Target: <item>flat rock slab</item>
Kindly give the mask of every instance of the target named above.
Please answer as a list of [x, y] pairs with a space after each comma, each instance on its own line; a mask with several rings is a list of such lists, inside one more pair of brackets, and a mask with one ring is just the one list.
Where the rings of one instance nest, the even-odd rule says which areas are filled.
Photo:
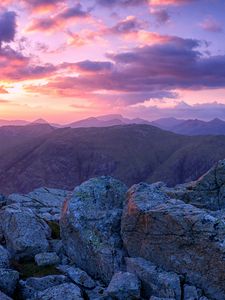
[[172, 272], [167, 272], [161, 269], [152, 263], [142, 258], [126, 258], [126, 262], [127, 270], [135, 274], [141, 280], [142, 284], [142, 289], [143, 295], [147, 298], [153, 295], [161, 298], [173, 298], [177, 300], [181, 300], [181, 286], [180, 277], [176, 273]]
[[83, 300], [83, 297], [82, 297], [80, 288], [74, 284], [70, 283], [66, 283], [57, 286], [51, 287], [38, 294], [38, 300], [63, 300]]
[[118, 272], [116, 273], [115, 273], [107, 289], [106, 290], [106, 295], [107, 295], [113, 299], [124, 300], [122, 299], [132, 300], [136, 299], [140, 299], [140, 293], [141, 285], [139, 280], [135, 274], [127, 272]]
[[127, 204], [124, 210], [122, 220], [122, 235], [124, 244], [130, 257], [140, 257], [144, 258], [168, 271], [172, 271], [184, 275], [186, 281], [204, 290], [205, 294], [214, 299], [225, 300], [225, 261], [224, 257], [225, 249], [225, 224], [224, 220], [216, 218], [205, 211], [183, 202], [184, 201], [170, 199], [156, 188], [147, 184], [140, 184], [134, 186], [129, 190], [128, 195]]
[[44, 266], [55, 265], [59, 264], [60, 260], [60, 259], [56, 253], [54, 252], [44, 252], [35, 255], [35, 261], [38, 266]]

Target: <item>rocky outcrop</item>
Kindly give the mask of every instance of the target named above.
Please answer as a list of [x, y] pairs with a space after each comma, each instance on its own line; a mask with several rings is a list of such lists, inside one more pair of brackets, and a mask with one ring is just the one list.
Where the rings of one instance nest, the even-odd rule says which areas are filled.
[[141, 257], [152, 262], [158, 266], [168, 271], [173, 271], [183, 275], [185, 280], [203, 289], [205, 293], [214, 299], [225, 299], [225, 262], [224, 258], [225, 248], [225, 224], [224, 220], [219, 219], [200, 209], [185, 203], [183, 201], [171, 199], [162, 192], [157, 186], [145, 184], [140, 184], [132, 187], [128, 192], [127, 201], [123, 214], [121, 231], [125, 247], [130, 257]]
[[10, 296], [12, 296], [16, 288], [17, 283], [19, 279], [19, 274], [17, 271], [8, 269], [0, 269], [0, 290], [6, 294]]
[[4, 247], [0, 245], [0, 268], [8, 268], [9, 266], [9, 254], [8, 250], [4, 248]]
[[7, 197], [6, 204], [9, 205], [14, 204], [18, 204], [22, 207], [29, 208], [38, 216], [42, 219], [46, 221], [59, 221], [62, 207], [64, 200], [68, 196], [70, 192], [58, 189], [43, 188], [39, 188], [25, 195], [17, 194], [12, 194]]
[[110, 177], [95, 178], [83, 183], [72, 192], [49, 189], [38, 189], [27, 195], [14, 194], [0, 199], [0, 299], [7, 300], [13, 299], [30, 300], [130, 300], [138, 299], [149, 300], [225, 300], [225, 207], [224, 209], [225, 161], [219, 163], [211, 170], [197, 181], [174, 188], [169, 188], [161, 182], [153, 184], [141, 183], [132, 187], [127, 191], [127, 187], [119, 181]]
[[50, 288], [56, 286], [69, 282], [69, 280], [66, 276], [62, 275], [48, 275], [50, 276], [45, 276], [41, 278], [39, 278], [31, 277], [24, 281], [25, 280], [20, 280], [19, 284], [20, 286], [20, 294], [23, 300], [24, 299], [29, 299], [36, 300], [38, 296], [39, 293], [45, 291], [45, 290]]
[[64, 265], [58, 267], [58, 269], [68, 276], [74, 283], [78, 285], [88, 289], [92, 289], [95, 288], [96, 284], [94, 280], [84, 271], [80, 269], [73, 266], [67, 265], [62, 266]]
[[122, 243], [120, 235], [120, 224], [123, 205], [127, 188], [123, 183], [110, 177], [99, 177], [88, 181], [75, 188], [71, 198], [64, 205], [64, 209], [61, 224], [61, 233], [64, 246], [66, 253], [75, 264], [87, 272], [95, 278], [100, 279], [107, 283], [110, 281], [114, 273], [121, 268], [122, 260]]
[[126, 260], [127, 271], [135, 274], [141, 280], [142, 284], [142, 292], [144, 296], [148, 299], [153, 295], [162, 298], [172, 298], [177, 300], [181, 299], [181, 279], [176, 273], [172, 272], [166, 272], [150, 262], [142, 258], [137, 258], [127, 257]]
[[162, 189], [172, 198], [180, 199], [187, 203], [189, 203], [197, 207], [212, 210], [216, 210], [225, 209], [225, 160], [221, 160], [216, 164], [205, 174], [199, 179], [197, 181], [182, 185], [179, 185], [174, 188], [166, 188]]
[[124, 299], [129, 300], [130, 300], [140, 299], [140, 282], [137, 277], [133, 273], [125, 272], [119, 272], [115, 273], [107, 289], [106, 290], [106, 295], [107, 295], [113, 299], [124, 300]]
[[0, 299], [3, 300], [11, 300], [13, 299], [9, 297], [0, 291]]
[[47, 289], [42, 292], [39, 293], [37, 299], [40, 300], [65, 300], [82, 300], [84, 299], [81, 294], [81, 291], [79, 287], [71, 283], [63, 283], [65, 284], [58, 285]]
[[23, 208], [17, 205], [11, 205], [3, 208], [0, 212], [0, 225], [3, 235], [5, 239], [7, 248], [13, 256], [17, 258], [28, 257], [32, 257], [36, 254], [48, 250], [49, 244], [47, 238], [50, 237], [51, 230], [46, 223], [35, 215], [31, 209], [27, 208]]
[[55, 252], [44, 252], [35, 255], [35, 261], [38, 266], [42, 266], [55, 265], [59, 264], [60, 260], [58, 256]]

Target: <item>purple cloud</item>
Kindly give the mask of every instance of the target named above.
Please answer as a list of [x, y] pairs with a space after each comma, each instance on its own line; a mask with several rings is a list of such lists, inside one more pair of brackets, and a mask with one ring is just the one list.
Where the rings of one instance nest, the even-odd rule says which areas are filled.
[[184, 102], [181, 102], [173, 107], [162, 108], [155, 106], [151, 106], [147, 107], [143, 105], [141, 105], [134, 107], [130, 107], [126, 112], [129, 116], [133, 117], [140, 116], [147, 119], [151, 118], [153, 120], [160, 118], [165, 118], [172, 117], [186, 119], [193, 119], [193, 118], [205, 120], [211, 120], [215, 118], [225, 119], [225, 104], [219, 103], [218, 102], [197, 104], [190, 105]]
[[148, 0], [96, 0], [97, 3], [104, 6], [109, 7], [117, 5], [124, 6], [136, 6], [148, 3]]
[[143, 28], [143, 26], [142, 22], [138, 21], [138, 20], [136, 17], [130, 16], [125, 19], [120, 21], [114, 26], [105, 31], [107, 32], [105, 33], [120, 34], [124, 34], [136, 31]]
[[79, 69], [83, 71], [94, 72], [104, 71], [108, 71], [112, 70], [113, 66], [113, 64], [112, 63], [107, 61], [106, 62], [102, 62], [86, 60], [76, 63], [75, 65], [79, 67]]
[[165, 9], [151, 9], [151, 15], [153, 15], [155, 17], [156, 23], [160, 25], [163, 24], [164, 24], [170, 21], [170, 16], [167, 10]]
[[74, 17], [78, 17], [80, 18], [89, 16], [87, 15], [89, 14], [85, 11], [83, 9], [80, 3], [79, 3], [72, 7], [69, 7], [64, 11], [58, 15], [59, 18], [64, 19], [69, 19]]
[[217, 21], [213, 19], [214, 18], [210, 16], [206, 18], [200, 25], [201, 28], [206, 31], [211, 32], [222, 32], [223, 30], [223, 28], [221, 24]]
[[16, 13], [12, 11], [8, 11], [0, 14], [0, 47], [3, 41], [7, 43], [13, 41], [15, 37], [16, 31]]

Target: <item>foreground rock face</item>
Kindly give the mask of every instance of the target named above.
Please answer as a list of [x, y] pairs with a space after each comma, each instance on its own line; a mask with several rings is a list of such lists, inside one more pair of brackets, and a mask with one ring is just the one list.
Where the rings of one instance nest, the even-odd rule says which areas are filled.
[[84, 299], [81, 294], [81, 291], [79, 287], [71, 283], [63, 283], [65, 284], [58, 285], [47, 289], [42, 292], [39, 293], [37, 299], [40, 300], [65, 300], [82, 300]]
[[48, 228], [47, 224], [37, 217], [33, 212], [33, 211], [27, 208], [22, 208], [16, 205], [7, 206], [0, 211], [0, 225], [3, 235], [5, 239], [7, 248], [13, 256], [17, 258], [28, 257], [33, 257], [34, 255], [47, 250], [49, 246], [48, 240], [47, 239], [50, 235], [50, 228]]
[[196, 206], [200, 208], [205, 208], [211, 210], [216, 210], [225, 209], [225, 160], [220, 161], [198, 180], [184, 185], [179, 185], [174, 188], [166, 188], [165, 190], [170, 197], [180, 199], [186, 202]]
[[122, 242], [120, 236], [120, 223], [123, 205], [127, 188], [123, 183], [110, 177], [99, 177], [85, 182], [75, 189], [71, 198], [65, 205], [65, 208], [61, 222], [61, 233], [64, 246], [66, 253], [75, 264], [87, 272], [95, 278], [100, 279], [108, 283], [111, 279], [114, 273], [121, 268], [122, 260]]
[[113, 277], [106, 291], [107, 295], [115, 299], [121, 300], [125, 299], [129, 300], [140, 299], [140, 282], [137, 277], [133, 273], [125, 272], [117, 272]]
[[14, 204], [18, 204], [22, 207], [29, 208], [38, 216], [43, 219], [47, 221], [59, 221], [62, 207], [64, 200], [70, 192], [58, 189], [43, 188], [39, 188], [25, 195], [16, 194], [12, 194], [7, 197], [6, 204], [9, 205]]
[[142, 258], [130, 258], [126, 258], [127, 271], [131, 272], [137, 275], [137, 277], [141, 280], [142, 284], [143, 295], [148, 299], [153, 295], [161, 298], [172, 298], [177, 300], [181, 299], [181, 286], [180, 277], [176, 273], [170, 272], [166, 272], [150, 262]]
[[195, 285], [203, 289], [211, 297], [217, 299], [225, 299], [225, 262], [224, 258], [225, 250], [225, 224], [224, 220], [218, 219], [202, 210], [178, 200], [169, 199], [157, 186], [145, 184], [140, 184], [132, 187], [128, 193], [127, 203], [123, 213], [122, 222], [122, 237], [129, 256], [134, 257], [142, 257], [152, 262], [168, 271], [174, 271], [183, 275], [186, 280]]
[[[13, 194], [0, 200], [0, 299], [39, 300], [121, 300], [125, 299], [162, 300], [225, 300], [225, 208], [223, 208], [225, 195], [225, 162], [219, 162], [215, 167], [197, 181], [173, 188], [168, 188], [162, 183], [149, 184], [141, 183], [130, 188], [128, 192], [126, 186], [119, 181], [110, 177], [103, 177], [92, 179], [75, 188], [74, 193], [43, 188], [26, 195]], [[59, 218], [61, 214], [61, 219], [59, 228]]]
[[19, 274], [17, 271], [8, 269], [0, 269], [0, 290], [6, 294], [10, 296], [13, 295], [15, 289], [18, 281], [19, 279]]

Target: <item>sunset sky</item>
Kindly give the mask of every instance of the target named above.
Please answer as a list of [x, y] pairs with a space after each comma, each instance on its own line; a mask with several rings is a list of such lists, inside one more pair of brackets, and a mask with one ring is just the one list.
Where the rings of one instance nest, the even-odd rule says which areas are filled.
[[217, 117], [225, 119], [225, 0], [219, 0], [63, 0], [1, 0], [0, 9], [0, 119], [23, 119], [32, 120], [41, 117], [53, 122], [65, 123], [87, 117], [113, 113], [120, 113], [127, 117], [139, 117], [151, 120], [162, 117], [197, 118], [208, 120]]

